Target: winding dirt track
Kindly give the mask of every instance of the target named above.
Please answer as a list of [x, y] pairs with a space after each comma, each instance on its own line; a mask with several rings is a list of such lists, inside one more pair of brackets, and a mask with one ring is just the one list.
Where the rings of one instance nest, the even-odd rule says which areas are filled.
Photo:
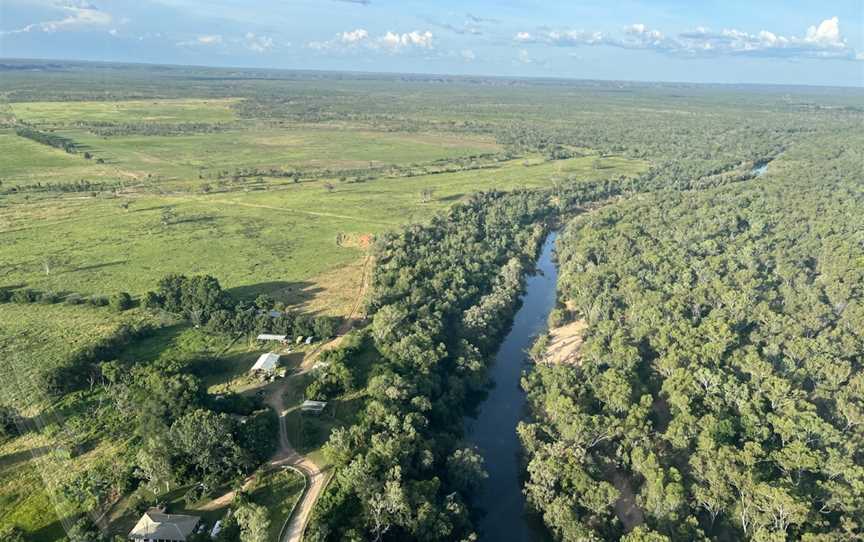
[[[363, 272], [355, 303], [345, 321], [338, 331], [338, 336], [331, 341], [321, 345], [308, 353], [298, 369], [291, 377], [282, 379], [276, 384], [269, 387], [265, 402], [277, 413], [279, 420], [279, 449], [268, 462], [268, 468], [294, 468], [306, 478], [306, 487], [291, 516], [281, 532], [279, 542], [301, 542], [315, 503], [321, 494], [331, 473], [323, 470], [309, 458], [297, 452], [289, 442], [286, 421], [287, 411], [284, 402], [284, 397], [291, 379], [311, 371], [320, 352], [337, 347], [341, 342], [345, 334], [351, 331], [358, 318], [369, 283], [373, 258], [367, 254], [364, 264]], [[235, 497], [235, 491], [231, 491], [203, 505], [202, 510], [211, 510], [229, 505]], [[243, 488], [247, 488], [254, 479], [254, 474], [244, 481]]]
[[[286, 416], [286, 411], [283, 398], [287, 385], [286, 381], [275, 388], [267, 397], [266, 402], [279, 415], [280, 448], [276, 455], [269, 463], [271, 467], [281, 467], [290, 466], [301, 472], [306, 479], [306, 487], [289, 520], [288, 527], [283, 529], [280, 542], [298, 542], [302, 540], [302, 536], [316, 501], [325, 486], [326, 476], [316, 464], [308, 458], [298, 453], [291, 445], [287, 437]], [[302, 374], [309, 370], [308, 367], [300, 370], [297, 374]]]
[[[283, 396], [288, 384], [284, 379], [267, 397], [267, 403], [279, 415], [280, 431], [280, 450], [276, 457], [270, 462], [271, 466], [290, 466], [298, 470], [306, 477], [307, 487], [296, 506], [287, 526], [282, 532], [279, 542], [301, 542], [313, 509], [327, 482], [330, 473], [322, 471], [314, 462], [294, 450], [287, 437], [286, 414]], [[368, 286], [372, 263], [371, 256], [367, 255], [364, 264], [363, 273], [356, 301], [335, 339], [326, 344], [320, 346], [308, 355], [294, 376], [301, 375], [311, 370], [320, 351], [338, 346], [345, 334], [351, 331], [361, 309]]]

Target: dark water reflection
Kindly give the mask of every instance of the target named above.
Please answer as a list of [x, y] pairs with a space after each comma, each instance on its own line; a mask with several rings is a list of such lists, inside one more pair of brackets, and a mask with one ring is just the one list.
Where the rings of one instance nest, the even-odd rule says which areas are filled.
[[526, 401], [525, 395], [519, 385], [522, 371], [526, 366], [526, 352], [535, 336], [545, 328], [548, 314], [554, 308], [557, 277], [557, 270], [551, 257], [557, 233], [552, 233], [545, 239], [537, 265], [539, 272], [528, 278], [520, 309], [515, 316], [513, 326], [500, 347], [490, 371], [494, 386], [483, 403], [479, 405], [477, 418], [466, 418], [468, 442], [478, 447], [484, 458], [489, 475], [477, 497], [476, 503], [485, 514], [480, 521], [479, 526], [482, 541], [497, 542], [544, 541], [545, 537], [537, 519], [525, 516], [525, 499], [521, 490], [522, 481], [518, 454], [520, 446], [516, 432], [517, 423], [523, 418]]

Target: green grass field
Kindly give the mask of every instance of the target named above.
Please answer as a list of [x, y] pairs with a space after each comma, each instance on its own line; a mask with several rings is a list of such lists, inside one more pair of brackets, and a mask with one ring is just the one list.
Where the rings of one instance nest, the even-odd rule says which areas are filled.
[[101, 165], [85, 159], [82, 154], [69, 154], [65, 152], [16, 135], [13, 130], [0, 130], [0, 175], [1, 189], [15, 185], [26, 185], [50, 182], [73, 182], [82, 179], [97, 180], [121, 178], [117, 169], [108, 165]]
[[179, 123], [188, 122], [205, 123], [229, 122], [237, 119], [231, 106], [239, 100], [230, 98], [228, 99], [167, 99], [152, 100], [56, 102], [27, 102], [11, 104], [11, 109], [17, 118], [31, 123], [55, 125], [76, 122], [134, 122]]
[[[421, 221], [477, 190], [546, 186], [558, 175], [575, 175], [586, 179], [636, 174], [646, 168], [644, 163], [613, 157], [602, 159], [602, 169], [593, 169], [595, 158], [586, 157], [528, 166], [516, 160], [502, 164], [500, 168], [404, 178], [384, 178], [362, 183], [339, 183], [329, 192], [323, 182], [286, 183], [262, 191], [177, 195], [132, 195], [126, 199], [108, 197], [51, 199], [11, 205], [0, 236], [12, 263], [0, 269], [0, 284], [21, 284], [49, 290], [107, 294], [123, 290], [139, 294], [154, 287], [159, 278], [170, 272], [207, 273], [217, 276], [227, 288], [237, 288], [242, 295], [264, 290], [285, 299], [303, 302], [327, 292], [316, 291], [316, 277], [358, 261], [363, 252], [358, 246], [337, 246], [337, 234], [376, 234], [410, 222]], [[170, 207], [175, 215], [170, 224], [160, 222], [165, 209]], [[420, 201], [423, 189], [433, 189], [431, 201]], [[53, 260], [52, 273], [44, 273], [44, 261]], [[128, 211], [121, 208], [122, 201], [129, 201]]]
[[252, 126], [245, 129], [203, 134], [164, 136], [121, 136], [106, 138], [81, 130], [62, 130], [58, 132], [80, 143], [96, 157], [125, 171], [162, 176], [171, 179], [197, 179], [200, 172], [208, 178], [221, 170], [251, 167], [262, 169], [329, 168], [359, 168], [389, 164], [406, 164], [492, 152], [501, 150], [493, 141], [482, 137], [459, 138], [446, 134], [402, 134], [353, 129], [301, 126], [285, 129]]

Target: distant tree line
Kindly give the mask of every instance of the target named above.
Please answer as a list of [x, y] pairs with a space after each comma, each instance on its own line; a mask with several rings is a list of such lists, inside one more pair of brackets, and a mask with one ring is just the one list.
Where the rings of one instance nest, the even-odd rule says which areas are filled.
[[72, 154], [78, 152], [78, 144], [71, 139], [52, 132], [44, 132], [25, 126], [20, 126], [15, 129], [15, 132], [18, 136], [30, 139], [39, 143], [63, 150], [68, 153]]
[[236, 127], [233, 123], [208, 123], [196, 122], [174, 123], [139, 122], [125, 122], [121, 123], [104, 121], [100, 122], [94, 121], [72, 123], [73, 127], [85, 129], [93, 134], [103, 137], [136, 136], [174, 136], [223, 132]]
[[485, 153], [474, 155], [435, 160], [427, 163], [404, 165], [391, 164], [361, 168], [339, 169], [292, 169], [245, 167], [232, 170], [219, 170], [214, 174], [217, 179], [230, 179], [236, 182], [241, 179], [258, 177], [289, 178], [297, 182], [310, 179], [331, 178], [360, 182], [372, 180], [382, 177], [391, 178], [404, 178], [498, 167], [499, 162], [511, 159], [511, 155], [498, 153]]
[[112, 192], [129, 187], [129, 183], [119, 181], [109, 182], [81, 179], [81, 180], [70, 182], [45, 182], [41, 181], [34, 183], [23, 184], [8, 186], [0, 184], [0, 194], [31, 193], [45, 192], [64, 193], [86, 193]]

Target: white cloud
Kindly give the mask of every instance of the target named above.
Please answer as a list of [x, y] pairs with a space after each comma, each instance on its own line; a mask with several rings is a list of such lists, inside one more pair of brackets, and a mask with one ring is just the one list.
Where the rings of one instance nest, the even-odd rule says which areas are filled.
[[204, 36], [199, 36], [196, 40], [197, 43], [204, 45], [210, 45], [221, 44], [223, 40], [221, 35], [202, 35]]
[[822, 22], [817, 26], [810, 26], [807, 31], [805, 40], [819, 43], [823, 43], [831, 45], [840, 45], [843, 43], [840, 37], [839, 24], [839, 18], [835, 16]]
[[545, 30], [537, 33], [519, 32], [513, 40], [518, 43], [540, 43], [562, 47], [597, 46], [601, 45], [629, 49], [653, 50], [681, 56], [732, 55], [791, 58], [809, 58], [860, 59], [860, 55], [842, 38], [838, 18], [833, 17], [808, 28], [804, 37], [782, 35], [766, 30], [753, 34], [737, 29], [725, 29], [716, 33], [704, 27], [698, 27], [695, 31], [669, 36], [642, 23], [633, 24], [625, 28], [622, 36], [607, 35], [601, 32], [591, 32], [579, 30]]
[[383, 47], [391, 49], [400, 49], [408, 47], [431, 48], [432, 44], [433, 34], [429, 31], [422, 32], [414, 31], [407, 33], [399, 34], [388, 31], [385, 35], [379, 38], [378, 41]]
[[306, 44], [307, 48], [319, 51], [345, 52], [362, 48], [369, 50], [386, 51], [392, 53], [416, 49], [432, 49], [434, 35], [429, 31], [415, 31], [404, 33], [400, 33], [389, 31], [377, 37], [373, 37], [367, 30], [358, 28], [352, 31], [340, 32], [333, 40], [321, 41], [313, 41]]
[[118, 32], [116, 28], [113, 28], [109, 30], [108, 33], [113, 36], [117, 36]]
[[357, 29], [352, 31], [342, 32], [339, 36], [339, 40], [343, 43], [349, 44], [358, 43], [365, 40], [369, 38], [369, 34], [367, 30], [363, 29]]
[[467, 62], [472, 62], [472, 61], [476, 60], [476, 55], [473, 50], [467, 49], [465, 49], [461, 51], [461, 57]]
[[274, 44], [274, 40], [272, 38], [265, 36], [257, 35], [249, 31], [244, 37], [243, 43], [244, 47], [254, 52], [263, 53], [273, 48]]
[[525, 64], [529, 64], [533, 62], [531, 57], [527, 50], [523, 49], [518, 51], [517, 60], [521, 63]]
[[102, 26], [111, 24], [113, 18], [109, 13], [98, 10], [95, 6], [85, 2], [66, 1], [53, 4], [52, 6], [67, 14], [64, 18], [30, 24], [18, 29], [6, 31], [0, 31], [0, 35], [7, 34], [27, 33], [33, 31], [40, 31], [49, 33], [67, 30], [74, 30], [90, 26]]

